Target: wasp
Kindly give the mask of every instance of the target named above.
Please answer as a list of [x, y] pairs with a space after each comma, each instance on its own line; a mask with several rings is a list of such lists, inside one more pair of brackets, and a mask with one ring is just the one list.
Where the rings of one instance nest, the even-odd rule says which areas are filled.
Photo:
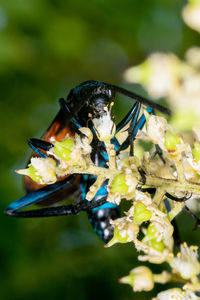
[[[62, 98], [59, 101], [60, 105], [60, 109], [55, 118], [41, 139], [29, 139], [28, 143], [35, 155], [44, 158], [49, 156], [45, 153], [52, 147], [52, 141], [62, 141], [67, 134], [72, 138], [76, 133], [81, 134], [79, 130], [82, 127], [87, 127], [92, 131], [93, 135], [91, 159], [97, 166], [106, 167], [108, 160], [108, 155], [104, 143], [98, 140], [92, 121], [92, 119], [101, 117], [105, 112], [105, 106], [109, 112], [115, 101], [116, 93], [122, 94], [135, 100], [130, 110], [119, 123], [116, 127], [116, 134], [126, 126], [128, 126], [128, 137], [120, 144], [115, 135], [111, 141], [117, 154], [126, 149], [130, 146], [130, 155], [133, 155], [133, 143], [139, 129], [142, 129], [146, 121], [145, 115], [140, 113], [142, 104], [146, 106], [148, 113], [153, 114], [155, 109], [163, 113], [170, 115], [170, 111], [166, 108], [134, 93], [123, 88], [110, 84], [98, 81], [90, 80], [77, 86], [71, 90], [66, 100]], [[8, 215], [18, 217], [47, 217], [52, 216], [75, 215], [82, 211], [86, 211], [90, 221], [95, 231], [106, 244], [113, 236], [113, 228], [110, 221], [119, 217], [120, 213], [119, 206], [106, 201], [107, 195], [107, 180], [101, 186], [91, 202], [86, 201], [85, 197], [90, 187], [94, 182], [96, 177], [92, 175], [73, 175], [62, 177], [54, 184], [42, 186], [26, 176], [24, 176], [24, 186], [27, 193], [21, 198], [10, 204], [4, 212]], [[55, 206], [55, 204], [74, 194], [76, 192], [76, 197], [80, 198], [78, 202], [68, 205]], [[18, 211], [34, 204], [38, 204], [44, 206], [42, 208], [26, 211]], [[157, 149], [158, 154], [160, 149]]]

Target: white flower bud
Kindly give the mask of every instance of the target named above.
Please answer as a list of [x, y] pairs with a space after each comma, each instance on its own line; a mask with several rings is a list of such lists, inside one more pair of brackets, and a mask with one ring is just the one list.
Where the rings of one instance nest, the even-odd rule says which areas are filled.
[[140, 266], [136, 268], [135, 268], [131, 271], [129, 275], [124, 277], [119, 280], [121, 283], [130, 284], [135, 292], [144, 291], [148, 291], [152, 290], [154, 286], [153, 275], [151, 271], [148, 267], [144, 266]]
[[97, 134], [98, 139], [101, 141], [109, 141], [114, 135], [116, 130], [116, 126], [112, 119], [111, 120], [111, 115], [109, 111], [106, 111], [104, 115], [100, 116], [99, 118], [95, 118], [92, 120]]
[[56, 171], [55, 173], [56, 164], [55, 160], [51, 158], [46, 158], [32, 157], [31, 160], [31, 165], [35, 168], [38, 173], [42, 178], [44, 182], [43, 183], [51, 184], [52, 183], [56, 182], [57, 178], [56, 177]]

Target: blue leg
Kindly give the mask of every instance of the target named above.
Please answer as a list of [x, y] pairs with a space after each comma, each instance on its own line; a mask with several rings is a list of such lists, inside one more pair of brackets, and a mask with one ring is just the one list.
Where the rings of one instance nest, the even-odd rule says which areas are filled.
[[[135, 114], [131, 121], [130, 125], [128, 129], [128, 136], [130, 147], [130, 156], [133, 156], [133, 145], [135, 137], [138, 131], [137, 129], [137, 131], [135, 130], [137, 123], [138, 118], [140, 113], [141, 108], [141, 104], [139, 102], [137, 108], [137, 109]], [[143, 125], [142, 126], [143, 128]]]
[[[137, 120], [141, 105], [139, 102], [136, 102], [131, 109], [123, 119], [117, 124], [116, 129], [116, 133], [117, 133], [121, 130], [131, 121], [131, 123], [129, 127], [130, 128], [134, 127], [134, 125]], [[115, 148], [115, 152], [116, 151], [118, 155], [120, 151], [126, 149], [129, 145], [129, 139], [128, 139], [121, 145], [118, 141], [116, 137], [114, 136], [111, 141]], [[101, 153], [104, 159], [108, 160], [108, 157], [106, 151], [102, 151]]]
[[[138, 119], [140, 109], [139, 105], [136, 112], [128, 130], [129, 133], [127, 138], [121, 145], [118, 151], [119, 152], [126, 149], [130, 144], [130, 155], [133, 155], [133, 143], [135, 138], [137, 134], [139, 129], [142, 129], [146, 121], [145, 115], [143, 113], [139, 120]], [[157, 153], [165, 165], [165, 161], [163, 157], [161, 147], [160, 149], [159, 145], [155, 145], [156, 149], [155, 154], [154, 152], [152, 156], [155, 156]], [[152, 108], [151, 107], [147, 107], [146, 109], [148, 113], [153, 114], [155, 114]]]
[[[117, 124], [116, 129], [116, 133], [117, 133], [127, 125], [128, 123], [129, 121], [130, 123], [131, 119], [133, 119], [135, 114], [137, 114], [138, 107], [139, 103], [137, 102], [136, 102], [131, 109], [123, 119]], [[116, 137], [114, 136], [111, 141], [111, 142], [114, 146], [115, 147], [115, 151], [119, 151], [120, 148], [121, 150], [121, 146]], [[106, 157], [105, 154], [104, 157]], [[108, 156], [107, 159], [108, 161]]]
[[116, 129], [116, 133], [117, 133], [128, 124], [129, 120], [130, 122], [131, 120], [136, 113], [138, 108], [139, 103], [137, 101], [133, 106], [132, 108], [122, 120], [117, 124]]
[[[141, 107], [141, 105], [138, 101], [137, 103], [136, 109], [135, 111], [132, 118], [131, 123], [128, 129], [128, 136], [126, 139], [121, 145], [118, 151], [118, 153], [123, 150], [125, 150], [130, 144], [130, 154], [133, 155], [133, 142], [137, 134], [139, 129], [141, 129], [144, 125], [146, 121], [144, 114], [140, 117], [139, 122], [138, 119], [140, 113]], [[147, 112], [149, 110], [152, 108], [147, 108]]]

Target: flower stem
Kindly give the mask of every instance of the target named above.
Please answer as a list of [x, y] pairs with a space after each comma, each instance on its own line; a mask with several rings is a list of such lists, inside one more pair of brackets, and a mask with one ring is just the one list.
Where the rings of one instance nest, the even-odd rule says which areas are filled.
[[158, 187], [162, 188], [166, 191], [174, 191], [174, 192], [178, 191], [187, 192], [191, 192], [196, 194], [200, 194], [200, 185], [195, 183], [186, 181], [186, 179], [183, 183], [178, 180], [162, 178], [150, 175], [146, 175], [146, 181], [145, 185], [147, 185], [153, 187]]

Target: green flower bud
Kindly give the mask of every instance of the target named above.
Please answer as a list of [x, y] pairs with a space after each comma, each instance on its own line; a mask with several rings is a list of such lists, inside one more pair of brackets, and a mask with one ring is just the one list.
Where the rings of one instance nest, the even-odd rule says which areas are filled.
[[167, 131], [165, 135], [165, 146], [169, 153], [170, 152], [175, 152], [177, 149], [177, 144], [178, 146], [181, 142], [180, 138], [176, 135], [171, 133], [172, 132]]
[[113, 238], [103, 247], [106, 247], [107, 248], [117, 243], [127, 243], [128, 238], [129, 238], [128, 234], [127, 233], [124, 237], [121, 235], [119, 230], [118, 227], [115, 227], [114, 230]]
[[144, 242], [148, 242], [149, 240], [156, 239], [157, 237], [156, 235], [157, 231], [155, 225], [149, 225], [147, 229], [146, 235], [145, 236], [142, 241]]
[[156, 250], [156, 251], [163, 252], [165, 248], [165, 246], [163, 242], [164, 241], [157, 241], [156, 239], [152, 239], [148, 241], [147, 240], [147, 245], [152, 248]]
[[156, 235], [157, 231], [155, 225], [149, 225], [147, 229], [147, 232], [145, 236], [142, 241], [145, 242], [146, 242], [147, 245], [152, 248], [156, 250], [156, 251], [163, 252], [163, 251], [165, 247], [164, 243], [162, 242], [164, 241], [157, 241], [157, 237]]
[[70, 150], [72, 149], [74, 145], [74, 141], [71, 139], [67, 139], [69, 140], [65, 140], [61, 142], [57, 142], [57, 140], [54, 144], [54, 154], [61, 158], [61, 159], [65, 161], [69, 161], [71, 160], [71, 156], [70, 156], [72, 151]]
[[[137, 236], [137, 235], [139, 231], [139, 226], [136, 224], [132, 222], [127, 222], [124, 220], [124, 225], [119, 218], [120, 222], [119, 227], [115, 225], [113, 237], [104, 247], [107, 248], [117, 243], [127, 243], [133, 241], [135, 236]], [[126, 218], [121, 218], [124, 219], [125, 219]]]
[[111, 192], [114, 193], [118, 193], [123, 194], [127, 193], [129, 188], [127, 184], [126, 183], [126, 178], [125, 174], [120, 174], [116, 176], [115, 177], [111, 183], [110, 186], [111, 188]]
[[19, 174], [28, 176], [33, 180], [36, 182], [41, 182], [42, 178], [42, 176], [38, 175], [38, 173], [36, 169], [35, 169], [31, 164], [28, 168], [19, 170], [16, 170], [16, 173]]
[[131, 285], [133, 288], [134, 286], [134, 281], [135, 275], [134, 274], [130, 274], [127, 276], [123, 277], [120, 279], [120, 283], [123, 283]]
[[200, 143], [196, 142], [194, 143], [194, 147], [192, 151], [193, 159], [194, 157], [195, 162], [198, 162], [200, 159]]
[[155, 225], [149, 225], [148, 227], [146, 237], [147, 235], [149, 239], [155, 238], [156, 233], [157, 231]]
[[140, 202], [136, 204], [134, 208], [134, 214], [133, 221], [138, 224], [139, 224], [143, 222], [147, 221], [151, 219], [152, 215], [151, 211], [146, 208], [146, 206], [142, 203]]

